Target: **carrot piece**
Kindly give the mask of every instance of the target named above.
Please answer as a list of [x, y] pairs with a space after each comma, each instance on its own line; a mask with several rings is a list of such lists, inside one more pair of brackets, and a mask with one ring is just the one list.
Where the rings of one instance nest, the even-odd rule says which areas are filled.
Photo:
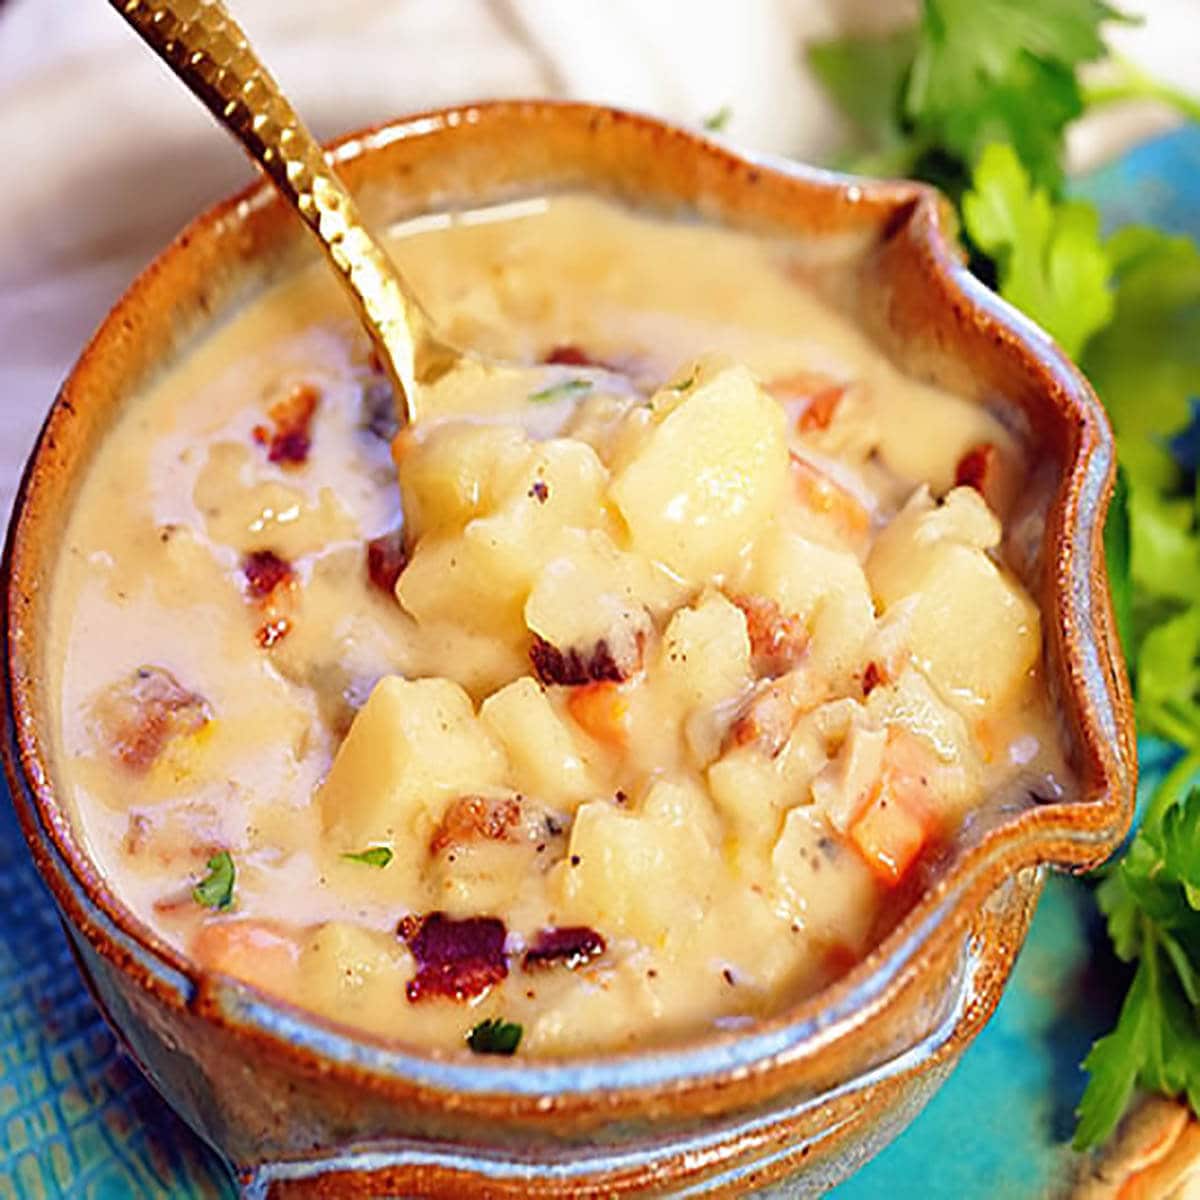
[[884, 884], [892, 887], [901, 880], [920, 852], [927, 838], [927, 827], [920, 817], [899, 801], [885, 788], [880, 788], [875, 794], [863, 812], [849, 828], [850, 840], [871, 869]]
[[881, 777], [871, 798], [848, 830], [850, 840], [881, 881], [892, 887], [901, 880], [926, 843], [939, 827], [940, 819], [928, 782], [930, 752], [919, 738], [902, 730], [894, 730], [888, 740]]
[[630, 715], [628, 698], [618, 683], [604, 681], [572, 688], [567, 699], [568, 712], [578, 725], [593, 738], [616, 749], [624, 749], [628, 742], [630, 727]]
[[841, 384], [822, 389], [814, 394], [798, 418], [797, 427], [800, 432], [813, 432], [827, 429], [846, 390]]

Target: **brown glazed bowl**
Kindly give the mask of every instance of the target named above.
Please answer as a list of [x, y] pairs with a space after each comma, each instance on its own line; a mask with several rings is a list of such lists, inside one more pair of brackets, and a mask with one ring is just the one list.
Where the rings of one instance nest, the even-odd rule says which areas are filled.
[[717, 142], [628, 113], [576, 104], [499, 102], [413, 116], [343, 139], [332, 148], [340, 170], [376, 226], [432, 209], [570, 189], [595, 191], [654, 211], [708, 219], [751, 230], [820, 239], [823, 286], [904, 369], [994, 408], [1032, 451], [1034, 503], [1012, 557], [1044, 612], [1046, 670], [1080, 787], [1069, 799], [995, 811], [971, 825], [942, 873], [864, 962], [827, 990], [754, 1027], [633, 1054], [564, 1061], [487, 1060], [406, 1045], [342, 1029], [186, 960], [134, 917], [87, 858], [57, 786], [48, 733], [55, 699], [46, 692], [47, 595], [69, 506], [114, 417], [150, 378], [265, 285], [315, 254], [299, 224], [264, 182], [201, 216], [143, 273], [105, 321], [61, 389], [26, 472], [7, 546], [5, 762], [22, 828], [103, 1012], [164, 1098], [232, 1164], [247, 1195], [597, 1196], [636, 1193], [738, 1194], [775, 1184], [789, 1195], [820, 1193], [861, 1165], [917, 1114], [994, 1009], [1030, 922], [1046, 865], [1078, 870], [1100, 862], [1118, 843], [1130, 823], [1135, 764], [1130, 698], [1108, 597], [1101, 533], [1114, 475], [1114, 447], [1103, 412], [1085, 381], [1048, 338], [973, 279], [960, 262], [939, 196], [918, 184], [866, 182], [788, 163], [741, 157]]

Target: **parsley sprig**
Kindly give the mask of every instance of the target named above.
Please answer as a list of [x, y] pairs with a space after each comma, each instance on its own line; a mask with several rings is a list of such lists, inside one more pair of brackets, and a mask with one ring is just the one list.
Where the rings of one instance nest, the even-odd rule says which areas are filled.
[[1091, 1076], [1079, 1108], [1075, 1146], [1086, 1149], [1110, 1135], [1127, 1105], [1136, 1084], [1169, 1095], [1185, 1095], [1194, 1111], [1200, 1108], [1200, 946], [1200, 791], [1193, 790], [1184, 800], [1159, 797], [1121, 861], [1113, 867], [1096, 891], [1117, 956], [1138, 966], [1114, 1030], [1096, 1042], [1084, 1063]]
[[207, 864], [208, 874], [194, 886], [192, 895], [197, 904], [219, 911], [224, 911], [232, 907], [236, 878], [236, 868], [231, 854], [226, 850], [222, 850], [210, 857]]
[[916, 24], [883, 37], [839, 39], [810, 47], [811, 66], [859, 130], [860, 145], [839, 164], [868, 174], [909, 175], [940, 185], [958, 205], [974, 268], [1005, 297], [1049, 331], [1085, 371], [1105, 404], [1116, 432], [1120, 473], [1105, 536], [1114, 607], [1134, 686], [1139, 733], [1166, 739], [1177, 747], [1180, 759], [1152, 796], [1141, 829], [1095, 891], [1116, 951], [1137, 968], [1114, 1031], [1097, 1042], [1085, 1063], [1090, 1079], [1080, 1107], [1076, 1146], [1092, 1146], [1110, 1134], [1137, 1086], [1185, 1098], [1200, 1113], [1200, 796], [1187, 790], [1200, 773], [1200, 400], [1200, 282], [1200, 250], [1191, 240], [1139, 225], [1103, 237], [1098, 212], [1084, 200], [1069, 198], [1063, 165], [1065, 128], [1089, 106], [1147, 97], [1170, 105], [1186, 118], [1200, 121], [1200, 101], [1150, 79], [1122, 59], [1108, 59], [1101, 80], [1083, 84], [1078, 67], [1105, 57], [1102, 25], [1127, 18], [1099, 0], [924, 0]]
[[498, 1018], [482, 1020], [467, 1033], [466, 1040], [469, 1049], [476, 1054], [487, 1054], [507, 1056], [513, 1055], [518, 1047], [523, 1034], [523, 1026]]

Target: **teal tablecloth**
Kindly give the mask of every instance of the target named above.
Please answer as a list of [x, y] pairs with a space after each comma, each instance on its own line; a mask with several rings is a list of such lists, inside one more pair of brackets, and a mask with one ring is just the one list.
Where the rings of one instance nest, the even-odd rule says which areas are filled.
[[[79, 980], [49, 900], [32, 868], [9, 805], [0, 799], [0, 1200], [126, 1200], [233, 1196], [233, 1187], [216, 1158], [178, 1121], [117, 1048]], [[1045, 1195], [1069, 1166], [1068, 1137], [1083, 1078], [1077, 1066], [1092, 1038], [1110, 1023], [1121, 991], [1122, 971], [1108, 953], [1085, 884], [1064, 879], [1052, 879], [1010, 986], [991, 1023], [965, 1056], [960, 1068], [907, 1133], [837, 1192], [837, 1200], [954, 1200]], [[1200, 236], [1200, 130], [1188, 129], [1147, 144], [1082, 183], [1079, 189], [1100, 203], [1110, 224], [1140, 220]], [[1162, 751], [1151, 747], [1144, 765], [1153, 769]]]

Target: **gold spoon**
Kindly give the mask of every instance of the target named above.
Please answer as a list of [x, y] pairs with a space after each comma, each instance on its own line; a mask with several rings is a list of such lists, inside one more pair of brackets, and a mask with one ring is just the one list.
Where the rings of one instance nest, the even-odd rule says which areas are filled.
[[110, 0], [113, 6], [247, 151], [314, 233], [351, 298], [393, 385], [398, 420], [404, 425], [415, 420], [419, 412], [496, 408], [529, 396], [552, 398], [564, 376], [588, 379], [588, 387], [607, 372], [523, 366], [487, 361], [451, 345], [437, 334], [428, 313], [378, 241], [368, 231], [349, 192], [333, 170], [321, 146], [309, 132], [220, 0]]

